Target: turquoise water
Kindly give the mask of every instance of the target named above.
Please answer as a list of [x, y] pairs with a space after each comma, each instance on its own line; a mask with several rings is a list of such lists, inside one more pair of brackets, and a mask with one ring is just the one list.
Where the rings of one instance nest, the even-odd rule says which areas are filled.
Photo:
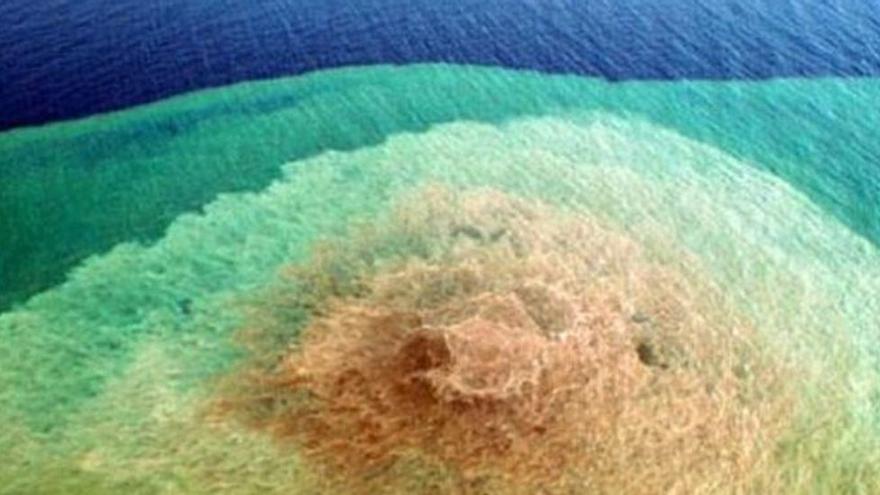
[[878, 83], [871, 79], [784, 80], [768, 82], [668, 82], [611, 84], [589, 79], [470, 67], [415, 66], [404, 69], [385, 67], [337, 70], [303, 77], [243, 85], [176, 98], [163, 103], [73, 123], [5, 133], [0, 140], [4, 165], [0, 170], [1, 205], [0, 230], [7, 241], [0, 256], [0, 268], [7, 283], [0, 297], [1, 308], [61, 281], [65, 273], [84, 258], [126, 240], [155, 241], [178, 214], [196, 209], [221, 192], [261, 189], [279, 175], [279, 165], [331, 149], [346, 150], [377, 144], [394, 133], [423, 131], [432, 125], [461, 119], [497, 123], [559, 109], [600, 110], [642, 118], [714, 146], [788, 180], [856, 232], [873, 241], [880, 242], [880, 224], [875, 206], [880, 204], [880, 185], [874, 159], [880, 151], [873, 136], [878, 125]]
[[657, 261], [699, 272], [718, 286], [737, 313], [753, 323], [768, 350], [797, 369], [791, 429], [772, 450], [775, 471], [765, 493], [873, 493], [880, 488], [878, 445], [880, 434], [880, 356], [876, 338], [880, 320], [880, 175], [874, 161], [880, 85], [874, 80], [784, 80], [764, 82], [650, 82], [611, 84], [589, 79], [485, 68], [432, 65], [426, 66], [354, 68], [202, 92], [114, 114], [0, 135], [0, 196], [3, 287], [0, 320], [0, 419], [8, 426], [0, 434], [0, 480], [4, 493], [209, 493], [223, 488], [235, 493], [315, 493], [322, 485], [296, 452], [236, 423], [205, 420], [203, 409], [222, 381], [248, 354], [233, 338], [248, 323], [248, 303], [276, 280], [280, 267], [305, 260], [317, 239], [346, 234], [349, 224], [381, 217], [397, 199], [427, 183], [463, 191], [489, 187], [591, 218], [627, 235]]

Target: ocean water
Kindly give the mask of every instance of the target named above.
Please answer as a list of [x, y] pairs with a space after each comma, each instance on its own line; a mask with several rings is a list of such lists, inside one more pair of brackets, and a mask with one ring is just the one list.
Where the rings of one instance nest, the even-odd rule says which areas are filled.
[[56, 0], [5, 0], [0, 8], [0, 129], [78, 117], [162, 99], [175, 94], [247, 80], [271, 78], [339, 66], [439, 62], [501, 66], [599, 77], [611, 80], [648, 79], [765, 79], [779, 77], [872, 76], [880, 75], [880, 5], [874, 0], [717, 0], [688, 3], [677, 0], [549, 0], [457, 0], [449, 3], [426, 0], [238, 0], [123, 2]]
[[171, 100], [154, 106], [76, 123], [6, 133], [0, 141], [5, 164], [0, 170], [1, 231], [6, 239], [0, 262], [7, 285], [0, 297], [1, 308], [57, 283], [81, 260], [125, 240], [154, 241], [177, 215], [197, 209], [221, 192], [261, 189], [279, 175], [279, 164], [330, 150], [348, 150], [379, 143], [398, 132], [420, 132], [436, 124], [463, 119], [496, 123], [558, 109], [601, 110], [640, 117], [720, 148], [791, 182], [856, 232], [875, 242], [880, 241], [880, 184], [876, 163], [880, 145], [873, 137], [880, 122], [880, 87], [873, 79], [800, 79], [762, 82], [636, 82], [613, 84], [591, 79], [469, 67], [446, 71], [442, 66], [415, 66], [404, 70], [385, 66], [353, 70], [349, 69], [275, 81], [245, 84]]
[[0, 110], [0, 138], [0, 493], [537, 493], [880, 493], [880, 144], [878, 6], [870, 2], [720, 2], [685, 9], [679, 2], [620, 2], [451, 2], [439, 5], [416, 2], [256, 2], [148, 3], [104, 8], [88, 2], [2, 3]]

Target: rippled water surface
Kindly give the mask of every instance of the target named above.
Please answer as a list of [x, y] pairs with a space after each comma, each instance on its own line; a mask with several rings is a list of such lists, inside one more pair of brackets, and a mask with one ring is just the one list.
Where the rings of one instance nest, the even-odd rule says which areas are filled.
[[877, 5], [846, 0], [808, 8], [798, 3], [724, 2], [686, 9], [675, 1], [614, 3], [450, 2], [441, 6], [390, 2], [257, 2], [152, 3], [101, 9], [86, 2], [4, 3], [0, 82], [0, 123], [10, 129], [0, 133], [0, 434], [0, 493], [780, 493], [880, 493], [880, 186], [877, 57]]

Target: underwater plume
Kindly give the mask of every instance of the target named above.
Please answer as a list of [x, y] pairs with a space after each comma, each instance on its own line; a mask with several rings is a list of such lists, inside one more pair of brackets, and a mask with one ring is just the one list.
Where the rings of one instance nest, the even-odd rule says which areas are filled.
[[[765, 462], [786, 418], [781, 414], [788, 401], [779, 365], [767, 360], [748, 322], [727, 311], [721, 294], [694, 274], [680, 273], [648, 261], [634, 242], [587, 219], [487, 189], [457, 194], [445, 188], [428, 187], [396, 205], [390, 219], [359, 230], [350, 241], [318, 246], [311, 262], [291, 269], [284, 278], [298, 290], [315, 298], [309, 309], [314, 315], [290, 350], [279, 349], [280, 361], [267, 372], [249, 377], [254, 399], [239, 402], [253, 424], [299, 444], [310, 458], [326, 465], [354, 491], [372, 494], [409, 479], [392, 465], [400, 459], [435, 464], [457, 479], [447, 493], [565, 493], [580, 487], [596, 493], [652, 493], [708, 491], [711, 486], [745, 486], [760, 462]], [[264, 328], [249, 328], [249, 338], [274, 340], [286, 323], [285, 311], [303, 303], [285, 287], [262, 308], [280, 314], [259, 319]], [[422, 486], [419, 492], [441, 493], [440, 487]]]
[[[765, 130], [771, 122], [734, 102], [774, 100], [798, 109], [800, 92], [837, 95], [837, 107], [855, 114], [861, 100], [847, 99], [841, 82], [607, 84], [595, 81], [491, 69], [433, 66], [350, 70], [231, 88], [95, 120], [14, 134], [0, 144], [11, 160], [41, 160], [38, 150], [53, 149], [77, 162], [50, 161], [23, 174], [11, 166], [6, 173], [0, 230], [16, 233], [2, 259], [19, 294], [37, 294], [0, 315], [0, 493], [239, 493], [246, 494], [431, 493], [538, 493], [728, 493], [795, 494], [880, 492], [880, 361], [876, 337], [880, 313], [880, 254], [873, 240], [869, 186], [861, 199], [830, 205], [849, 178], [836, 172], [861, 152], [823, 130], [782, 132], [795, 140], [784, 145], [773, 132], [730, 143], [747, 122]], [[89, 190], [65, 188], [94, 157], [97, 161]], [[54, 218], [37, 199], [51, 189], [67, 207]], [[64, 243], [84, 217], [97, 226], [92, 237]], [[688, 96], [730, 106], [670, 105]], [[94, 139], [126, 141], [130, 147], [88, 148]], [[824, 143], [817, 134], [835, 142], [804, 156], [802, 143]], [[99, 203], [103, 185], [129, 187]], [[167, 122], [188, 123], [169, 137]], [[854, 83], [869, 98], [873, 85]], [[20, 184], [50, 184], [40, 191]], [[421, 92], [430, 80], [437, 93]], [[11, 262], [29, 252], [25, 265]]]

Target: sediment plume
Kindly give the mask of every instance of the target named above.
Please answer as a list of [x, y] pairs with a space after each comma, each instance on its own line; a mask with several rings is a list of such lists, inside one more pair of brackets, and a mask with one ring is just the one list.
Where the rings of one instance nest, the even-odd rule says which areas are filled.
[[386, 219], [353, 227], [349, 236], [317, 245], [309, 262], [288, 268], [277, 285], [253, 308], [249, 326], [241, 334], [256, 356], [240, 375], [234, 393], [223, 403], [252, 425], [294, 445], [343, 492], [360, 493], [549, 493], [705, 493], [743, 489], [768, 458], [784, 425], [789, 396], [785, 389], [785, 367], [764, 355], [753, 324], [737, 316], [718, 289], [689, 267], [654, 262], [635, 242], [582, 214], [486, 188], [459, 193], [440, 186], [426, 186], [401, 199]]

